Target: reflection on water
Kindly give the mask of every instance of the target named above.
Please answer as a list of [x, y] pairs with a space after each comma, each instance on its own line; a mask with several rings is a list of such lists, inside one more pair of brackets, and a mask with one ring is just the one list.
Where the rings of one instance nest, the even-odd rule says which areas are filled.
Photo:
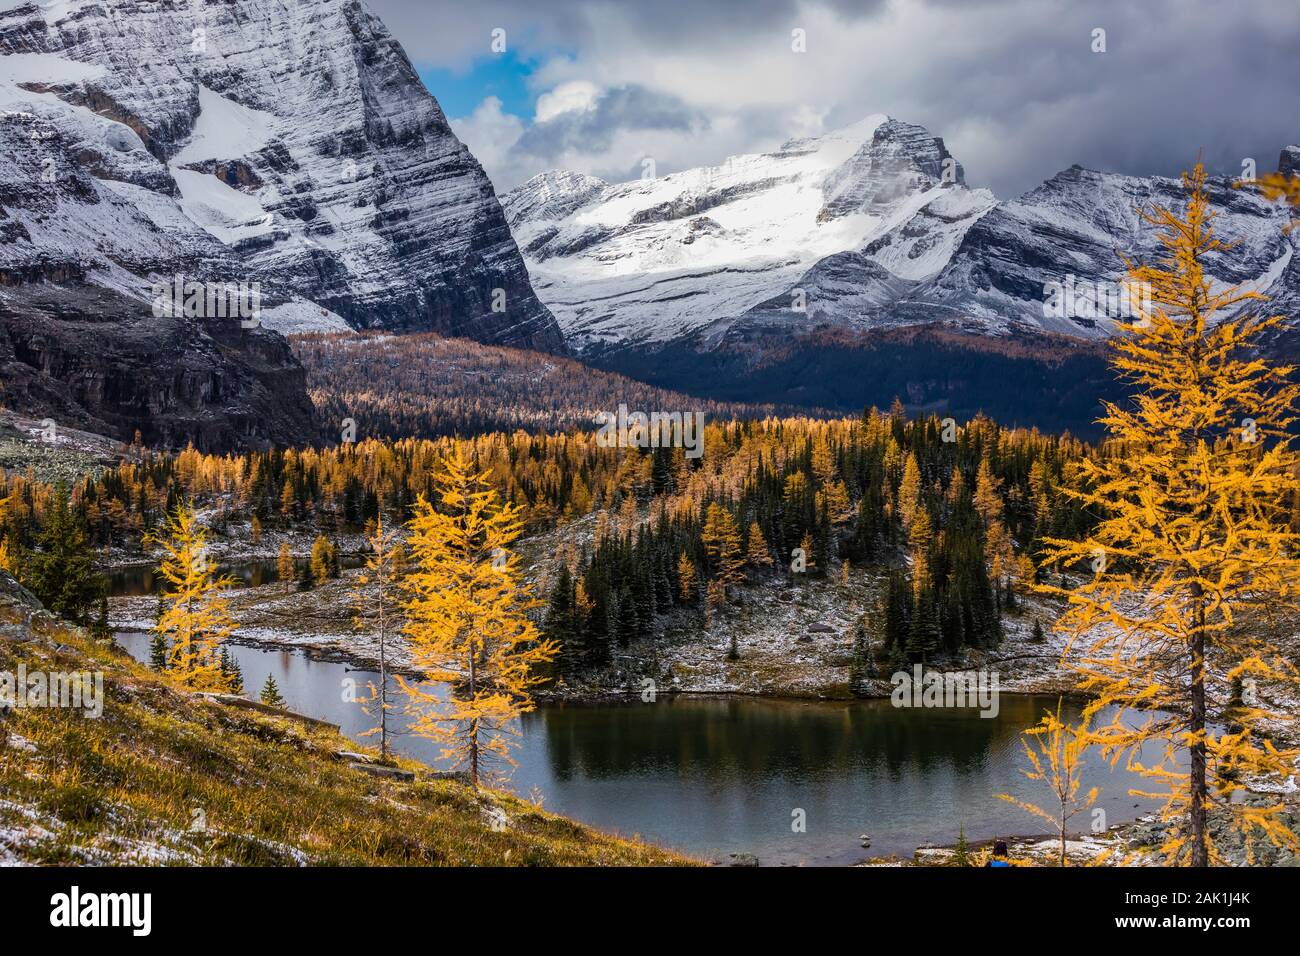
[[[165, 582], [155, 565], [149, 564], [114, 569], [108, 573], [110, 596], [135, 597], [158, 593], [162, 588]], [[259, 587], [279, 581], [277, 558], [233, 562], [220, 565], [220, 573], [230, 575], [247, 586]], [[361, 567], [364, 562], [364, 555], [339, 555], [340, 567], [346, 569]], [[310, 561], [306, 559], [297, 559], [295, 563], [295, 575], [299, 574]]]
[[[975, 710], [899, 710], [886, 701], [810, 702], [740, 697], [662, 697], [654, 704], [549, 705], [523, 717], [511, 788], [525, 796], [537, 787], [549, 809], [605, 829], [643, 838], [702, 856], [753, 852], [765, 863], [852, 863], [870, 854], [910, 854], [921, 842], [954, 842], [962, 825], [971, 840], [1043, 831], [1043, 825], [994, 795], [1003, 791], [1042, 804], [1051, 798], [1043, 784], [1025, 779], [1019, 733], [1057, 703], [1055, 698], [1003, 695], [997, 718], [981, 719]], [[251, 697], [273, 673], [290, 708], [339, 724], [354, 739], [372, 724], [343, 694], [346, 680], [363, 687], [379, 675], [337, 663], [313, 661], [297, 652], [233, 646]], [[1095, 754], [1085, 769], [1082, 792], [1100, 785], [1108, 824], [1131, 819], [1151, 805], [1126, 794], [1136, 780], [1121, 768], [1113, 771]], [[438, 745], [413, 736], [398, 736], [397, 750], [437, 766]], [[140, 660], [148, 656], [148, 634], [119, 634], [118, 641]], [[792, 832], [792, 812], [804, 810], [806, 833]], [[1075, 720], [1079, 708], [1067, 702], [1062, 715]], [[863, 832], [872, 838], [869, 852], [858, 845]], [[1074, 826], [1087, 830], [1090, 819], [1080, 814]]]

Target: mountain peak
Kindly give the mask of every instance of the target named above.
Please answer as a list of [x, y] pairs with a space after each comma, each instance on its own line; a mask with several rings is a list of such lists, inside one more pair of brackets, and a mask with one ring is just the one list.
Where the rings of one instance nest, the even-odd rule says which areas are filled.
[[889, 116], [882, 113], [869, 115], [851, 124], [826, 131], [816, 136], [797, 137], [787, 140], [775, 151], [775, 155], [801, 155], [829, 148], [847, 149], [854, 151], [869, 141], [880, 126], [892, 120]]
[[[768, 322], [797, 324], [832, 313], [855, 276], [872, 283], [872, 294], [852, 294], [856, 316], [941, 268], [970, 224], [994, 204], [991, 194], [965, 189], [963, 171], [940, 141], [921, 127], [875, 113], [855, 123], [817, 136], [791, 139], [774, 152], [733, 156], [719, 164], [614, 184], [562, 170], [535, 177], [506, 196], [504, 203], [536, 288], [575, 345], [591, 348], [668, 340], [709, 327], [712, 336], [759, 308]], [[819, 299], [806, 310], [777, 315], [800, 283], [816, 289]]]
[[594, 176], [566, 169], [556, 169], [536, 175], [508, 192], [501, 200], [508, 221], [512, 228], [523, 220], [546, 221], [561, 219], [597, 195], [609, 185], [606, 181]]
[[[507, 345], [563, 351], [560, 329], [536, 296], [491, 184], [422, 83], [400, 45], [359, 0], [226, 0], [218, 4], [0, 3], [0, 219], [0, 337], [11, 359], [18, 342], [38, 359], [27, 371], [0, 368], [0, 377], [29, 379], [9, 392], [70, 423], [103, 424], [128, 438], [137, 427], [158, 444], [194, 444], [211, 449], [294, 435], [309, 438], [311, 405], [287, 344], [275, 333], [287, 314], [336, 327], [340, 317], [354, 328], [433, 331]], [[188, 284], [259, 289], [253, 325], [232, 321], [224, 308], [162, 320], [151, 310], [156, 288]], [[77, 320], [95, 314], [93, 335]], [[42, 369], [65, 369], [61, 382]]]
[[[393, 35], [359, 0], [306, 0], [286, 6], [276, 0], [239, 0], [203, 5], [139, 4], [126, 13], [118, 4], [61, 2], [0, 9], [0, 101], [26, 104], [60, 131], [69, 164], [82, 164], [168, 235], [175, 256], [194, 257], [197, 243], [223, 246], [238, 279], [262, 282], [267, 300], [303, 299], [357, 327], [439, 331], [501, 344], [560, 349], [563, 343], [553, 319], [536, 298], [490, 182], [466, 147], [459, 141]], [[79, 243], [91, 256], [89, 281], [101, 281], [123, 257], [110, 254], [123, 240], [106, 224], [103, 240]], [[50, 84], [18, 82], [8, 62], [36, 58], [70, 80]], [[113, 280], [137, 296], [149, 287], [147, 274], [134, 283], [118, 269]], [[176, 271], [161, 259], [149, 265], [157, 271]]]

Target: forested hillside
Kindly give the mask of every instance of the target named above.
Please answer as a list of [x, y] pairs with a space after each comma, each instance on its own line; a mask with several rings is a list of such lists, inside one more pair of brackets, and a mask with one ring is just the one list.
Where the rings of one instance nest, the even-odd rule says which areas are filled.
[[698, 410], [715, 419], [745, 418], [777, 412], [777, 407], [706, 400], [639, 382], [614, 373], [598, 371], [571, 359], [430, 334], [401, 336], [312, 333], [291, 338], [295, 353], [308, 372], [308, 391], [317, 408], [326, 444], [338, 441], [351, 421], [357, 438], [429, 438], [519, 429], [534, 432], [590, 427], [597, 411], [615, 412], [620, 402], [634, 410]]
[[[504, 498], [521, 508], [525, 527], [531, 534], [594, 515], [593, 534], [556, 557], [562, 570], [548, 589], [547, 630], [562, 644], [560, 667], [570, 673], [607, 660], [613, 648], [653, 631], [658, 616], [683, 608], [726, 614], [746, 587], [802, 575], [841, 574], [847, 562], [892, 568], [885, 632], [891, 655], [919, 659], [968, 646], [987, 646], [999, 640], [998, 609], [1034, 576], [1027, 561], [1045, 536], [1073, 537], [1086, 530], [1091, 519], [1060, 489], [1076, 481], [1077, 463], [1095, 450], [1077, 440], [1003, 428], [984, 418], [963, 426], [933, 418], [908, 421], [899, 408], [845, 419], [763, 418], [707, 425], [703, 457], [689, 459], [681, 448], [603, 448], [590, 430], [537, 434], [495, 432], [464, 440], [471, 461], [485, 469]], [[0, 502], [0, 556], [38, 591], [55, 589], [56, 574], [44, 584], [36, 578], [63, 553], [53, 540], [84, 540], [91, 548], [135, 546], [181, 502], [193, 501], [214, 529], [249, 521], [254, 535], [267, 528], [310, 528], [326, 537], [409, 520], [418, 497], [433, 497], [434, 479], [455, 439], [347, 442], [336, 447], [215, 456], [188, 450], [176, 456], [144, 455], [68, 490], [10, 475]], [[96, 592], [88, 585], [84, 594], [65, 602], [75, 617], [92, 619]], [[57, 575], [58, 589], [67, 590], [69, 573]]]

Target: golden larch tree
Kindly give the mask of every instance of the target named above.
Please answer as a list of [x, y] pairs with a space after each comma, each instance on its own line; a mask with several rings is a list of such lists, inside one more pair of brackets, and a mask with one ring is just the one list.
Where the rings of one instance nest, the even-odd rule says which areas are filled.
[[903, 475], [898, 489], [898, 516], [903, 531], [905, 535], [910, 533], [920, 505], [921, 489], [921, 480], [919, 466], [914, 452], [909, 452], [904, 465]]
[[1077, 725], [1066, 724], [1061, 718], [1061, 703], [1059, 699], [1056, 712], [1047, 711], [1038, 725], [1025, 731], [1021, 741], [1031, 769], [1022, 771], [1028, 779], [1043, 782], [1049, 787], [1055, 800], [1054, 806], [1049, 810], [1007, 794], [997, 794], [998, 798], [1004, 800], [1049, 823], [1057, 832], [1059, 843], [1059, 866], [1067, 866], [1067, 834], [1070, 821], [1078, 814], [1087, 811], [1096, 803], [1100, 790], [1096, 786], [1081, 796], [1083, 757], [1091, 743], [1088, 727], [1089, 717], [1086, 713]]
[[694, 563], [684, 551], [679, 557], [677, 564], [677, 581], [683, 603], [693, 603], [697, 584], [697, 571]]
[[774, 563], [768, 545], [758, 521], [752, 521], [748, 531], [748, 541], [746, 555], [746, 561], [755, 571], [760, 571], [765, 567], [769, 567]]
[[1003, 579], [1011, 573], [1015, 565], [1010, 536], [1006, 528], [1001, 490], [1001, 481], [993, 475], [988, 456], [983, 456], [978, 467], [973, 503], [985, 527], [985, 558], [991, 578], [996, 586], [1001, 586]]
[[835, 478], [836, 472], [836, 463], [828, 441], [824, 437], [816, 440], [813, 445], [811, 459], [812, 472], [822, 487], [829, 486]]
[[519, 507], [501, 501], [486, 472], [474, 468], [459, 441], [436, 479], [437, 505], [420, 496], [409, 524], [409, 562], [403, 584], [406, 634], [414, 667], [425, 679], [417, 684], [398, 677], [415, 714], [410, 731], [443, 743], [443, 757], [468, 770], [472, 784], [477, 787], [489, 761], [513, 764], [509, 754], [519, 716], [535, 707], [530, 690], [545, 678], [536, 671], [556, 658], [559, 645], [542, 637], [526, 612], [540, 604], [522, 580], [518, 556], [507, 549], [522, 531]]
[[702, 538], [716, 580], [720, 585], [722, 598], [725, 603], [728, 590], [744, 581], [743, 566], [744, 562], [738, 525], [730, 510], [717, 503], [711, 503], [707, 509]]
[[192, 508], [181, 504], [166, 520], [159, 532], [148, 540], [162, 548], [164, 554], [158, 569], [167, 585], [161, 596], [162, 611], [153, 630], [171, 644], [167, 659], [169, 673], [191, 689], [224, 692], [233, 689], [221, 666], [221, 646], [234, 628], [224, 593], [235, 584], [233, 577], [219, 575], [208, 554], [207, 528], [200, 524]]
[[[1184, 177], [1186, 207], [1182, 215], [1158, 206], [1143, 215], [1157, 230], [1167, 253], [1156, 264], [1129, 264], [1128, 280], [1148, 288], [1150, 307], [1140, 307], [1113, 339], [1115, 370], [1137, 390], [1131, 402], [1105, 404], [1102, 420], [1110, 439], [1097, 456], [1083, 461], [1078, 486], [1057, 490], [1081, 499], [1099, 518], [1093, 533], [1078, 541], [1047, 539], [1043, 564], [1086, 565], [1091, 575], [1075, 588], [1043, 587], [1069, 600], [1057, 627], [1068, 634], [1083, 690], [1094, 696], [1089, 715], [1113, 706], [1111, 722], [1093, 732], [1112, 762], [1122, 760], [1155, 783], [1171, 833], [1160, 851], [1169, 863], [1203, 866], [1223, 860], [1210, 837], [1207, 815], [1214, 805], [1233, 822], [1250, 848], [1259, 838], [1300, 850], [1300, 840], [1280, 822], [1281, 803], [1236, 800], [1251, 779], [1285, 779], [1300, 751], [1276, 749], [1263, 725], [1268, 719], [1291, 719], [1261, 703], [1233, 709], [1231, 724], [1216, 730], [1235, 681], [1250, 681], [1252, 687], [1296, 682], [1295, 669], [1259, 635], [1272, 615], [1294, 606], [1300, 577], [1299, 538], [1288, 525], [1287, 503], [1297, 484], [1297, 463], [1286, 434], [1300, 389], [1290, 382], [1291, 368], [1272, 367], [1251, 349], [1284, 318], [1255, 315], [1246, 307], [1263, 296], [1234, 288], [1218, 288], [1206, 270], [1208, 257], [1229, 255], [1232, 247], [1215, 236], [1200, 164]], [[1153, 762], [1141, 749], [1148, 743], [1160, 752]], [[1143, 712], [1137, 723], [1124, 719], [1124, 710]]]
[[296, 574], [295, 566], [288, 542], [281, 542], [278, 553], [277, 562], [277, 577], [279, 581], [290, 584], [294, 581]]

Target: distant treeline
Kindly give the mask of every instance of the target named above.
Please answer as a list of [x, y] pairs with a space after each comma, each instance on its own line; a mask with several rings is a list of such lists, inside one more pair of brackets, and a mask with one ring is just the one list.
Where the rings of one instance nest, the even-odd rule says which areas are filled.
[[319, 333], [292, 337], [292, 348], [308, 372], [308, 388], [321, 422], [323, 443], [339, 442], [351, 421], [353, 438], [435, 438], [522, 429], [533, 433], [592, 427], [597, 412], [615, 412], [620, 402], [632, 410], [701, 411], [714, 420], [769, 416], [792, 410], [767, 404], [749, 404], [702, 399], [594, 369], [572, 359], [426, 334], [401, 335]]
[[[1045, 535], [1070, 537], [1092, 520], [1060, 488], [1073, 480], [1073, 463], [1094, 450], [1078, 440], [999, 426], [983, 417], [963, 426], [933, 417], [909, 421], [897, 407], [843, 419], [767, 418], [708, 423], [702, 458], [688, 459], [681, 448], [602, 447], [591, 429], [555, 433], [495, 432], [466, 439], [465, 448], [506, 499], [520, 506], [532, 532], [588, 516], [593, 532], [559, 554], [544, 585], [550, 603], [546, 628], [563, 643], [562, 667], [577, 669], [607, 659], [616, 646], [652, 631], [660, 614], [683, 606], [726, 615], [750, 582], [798, 573], [816, 577], [840, 572], [845, 561], [877, 563], [894, 573], [887, 638], [894, 653], [909, 656], [995, 642], [999, 635], [997, 610], [1014, 584], [1033, 572], [1023, 560]], [[434, 478], [454, 439], [347, 442], [330, 448], [208, 455], [190, 449], [175, 455], [144, 455], [70, 488], [64, 509], [58, 490], [18, 475], [6, 479], [0, 504], [0, 542], [14, 567], [28, 567], [53, 544], [45, 530], [51, 521], [90, 547], [138, 541], [182, 501], [194, 501], [212, 526], [251, 521], [254, 535], [269, 527], [308, 527], [329, 537], [366, 526], [382, 513], [389, 522], [406, 521], [418, 496], [432, 496]]]

